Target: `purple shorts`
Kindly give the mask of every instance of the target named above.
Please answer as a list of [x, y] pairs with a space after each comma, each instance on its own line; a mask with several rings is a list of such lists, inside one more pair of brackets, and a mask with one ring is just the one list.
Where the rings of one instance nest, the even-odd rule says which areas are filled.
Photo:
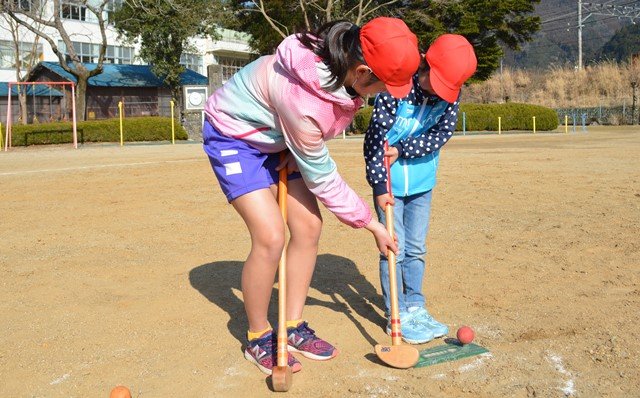
[[[211, 165], [223, 192], [229, 202], [245, 194], [260, 189], [264, 189], [278, 182], [278, 172], [276, 168], [279, 163], [279, 153], [265, 154], [241, 140], [222, 135], [222, 134], [206, 120], [203, 127], [204, 150], [208, 155]], [[301, 178], [299, 171], [288, 175], [289, 180]]]

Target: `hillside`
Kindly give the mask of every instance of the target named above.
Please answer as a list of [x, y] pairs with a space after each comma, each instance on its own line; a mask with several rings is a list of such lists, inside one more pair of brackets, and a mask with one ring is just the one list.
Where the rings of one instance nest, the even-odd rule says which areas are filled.
[[[540, 32], [535, 35], [533, 41], [522, 46], [522, 51], [514, 52], [509, 50], [505, 51], [504, 65], [528, 69], [540, 69], [567, 64], [576, 65], [578, 57], [578, 1], [542, 0], [536, 8], [536, 12], [541, 18], [542, 23]], [[631, 19], [605, 15], [591, 14], [583, 11], [583, 59], [585, 65], [598, 59], [604, 45], [622, 28], [632, 24]], [[640, 8], [640, 1], [622, 0], [602, 1], [594, 3]], [[640, 18], [635, 20], [640, 23]]]

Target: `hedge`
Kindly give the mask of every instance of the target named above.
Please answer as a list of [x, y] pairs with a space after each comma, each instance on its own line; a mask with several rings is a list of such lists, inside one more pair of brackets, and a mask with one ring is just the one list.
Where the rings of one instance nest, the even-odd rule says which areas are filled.
[[555, 130], [558, 126], [558, 117], [555, 110], [541, 106], [528, 104], [514, 103], [506, 103], [502, 104], [461, 104], [456, 131], [462, 131], [463, 127], [463, 119], [462, 115], [464, 112], [466, 119], [466, 131], [498, 131], [498, 117], [501, 117], [501, 128], [503, 131], [514, 130], [522, 130], [526, 131], [533, 130], [533, 117], [536, 116], [536, 131], [546, 131]]
[[[526, 131], [533, 130], [533, 116], [536, 116], [536, 131], [554, 131], [558, 126], [558, 117], [555, 110], [541, 106], [528, 104], [514, 103], [507, 103], [503, 104], [461, 104], [456, 131], [463, 131], [463, 113], [465, 114], [467, 131], [498, 131], [498, 117], [501, 117], [501, 127], [502, 131], [513, 130], [522, 130]], [[354, 134], [362, 134], [367, 130], [373, 107], [368, 106], [362, 108], [356, 113], [353, 124]]]
[[[12, 125], [12, 146], [24, 146], [38, 144], [57, 144], [73, 142], [72, 122], [54, 122], [23, 125], [16, 124]], [[172, 140], [171, 117], [132, 117], [123, 119], [123, 138], [125, 142], [144, 141], [155, 141]], [[83, 121], [77, 123], [78, 142], [120, 142], [120, 122], [119, 118]], [[182, 124], [175, 122], [175, 140], [186, 140], [188, 135]]]
[[357, 111], [354, 117], [353, 124], [352, 122], [353, 130], [353, 134], [361, 134], [365, 133], [368, 127], [371, 117], [373, 110], [373, 106], [365, 106]]

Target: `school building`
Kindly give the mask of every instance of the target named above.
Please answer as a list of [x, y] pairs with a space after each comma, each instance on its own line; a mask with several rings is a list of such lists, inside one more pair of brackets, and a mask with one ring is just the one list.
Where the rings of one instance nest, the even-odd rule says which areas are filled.
[[[168, 90], [151, 72], [149, 68], [139, 56], [139, 45], [122, 42], [112, 25], [108, 25], [105, 31], [107, 46], [104, 62], [104, 73], [90, 79], [87, 91], [87, 119], [113, 117], [118, 101], [123, 100], [131, 116], [156, 114], [167, 115], [169, 97]], [[208, 37], [193, 37], [189, 44], [193, 51], [181, 53], [181, 63], [188, 69], [183, 75], [184, 112], [199, 112], [202, 108], [201, 97], [206, 97], [213, 87], [207, 83], [213, 81], [216, 86], [223, 83], [239, 69], [255, 58], [248, 44], [249, 35], [226, 29], [218, 29], [220, 38], [214, 41]], [[0, 82], [15, 82], [20, 80], [37, 81], [73, 81], [73, 77], [61, 68], [58, 58], [48, 42], [24, 27], [17, 25], [8, 17], [0, 19]], [[44, 19], [50, 19], [58, 12], [75, 51], [83, 63], [90, 65], [97, 62], [102, 37], [96, 16], [81, 2], [73, 0], [61, 0], [57, 8], [52, 0], [22, 0], [16, 4], [27, 11], [42, 5]], [[50, 109], [56, 101], [55, 90], [29, 88], [28, 93], [32, 102], [42, 105], [41, 109]], [[61, 52], [66, 53], [67, 49], [57, 29], [43, 25], [38, 27], [51, 38]], [[6, 120], [7, 84], [0, 86], [0, 96], [4, 87], [4, 98], [0, 99], [0, 120]], [[108, 21], [109, 13], [121, 4], [122, 0], [109, 0], [103, 14]], [[31, 65], [34, 69], [26, 77], [25, 65]], [[118, 85], [107, 85], [109, 79], [116, 79]], [[217, 75], [210, 78], [211, 73]]]

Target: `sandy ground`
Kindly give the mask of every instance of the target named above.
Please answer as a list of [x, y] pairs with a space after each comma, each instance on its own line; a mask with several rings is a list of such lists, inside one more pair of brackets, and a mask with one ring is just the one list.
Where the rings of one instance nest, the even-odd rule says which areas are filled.
[[[640, 345], [637, 331], [640, 311], [640, 130], [629, 128], [591, 128], [588, 133], [456, 137], [442, 152], [439, 182], [434, 194], [426, 286], [430, 310], [454, 331], [463, 323], [473, 326], [479, 343], [490, 350], [490, 354], [422, 368], [399, 370], [383, 366], [373, 353], [373, 344], [391, 342], [384, 332], [375, 245], [368, 232], [349, 229], [323, 209], [325, 223], [316, 270], [305, 315], [319, 334], [340, 348], [341, 355], [328, 363], [301, 359], [304, 369], [296, 375], [288, 396], [297, 397], [455, 397], [640, 397]], [[238, 278], [250, 244], [243, 223], [224, 199], [199, 144], [174, 145], [86, 146], [74, 151], [70, 146], [17, 148], [0, 156], [0, 231], [0, 397], [107, 397], [113, 385], [126, 384], [135, 397], [256, 397], [273, 395], [265, 376], [242, 357], [245, 323]], [[333, 140], [329, 146], [344, 178], [368, 200], [372, 199], [364, 178], [361, 139]], [[430, 348], [443, 343], [440, 339], [417, 348]], [[275, 288], [271, 321], [276, 320]]]

